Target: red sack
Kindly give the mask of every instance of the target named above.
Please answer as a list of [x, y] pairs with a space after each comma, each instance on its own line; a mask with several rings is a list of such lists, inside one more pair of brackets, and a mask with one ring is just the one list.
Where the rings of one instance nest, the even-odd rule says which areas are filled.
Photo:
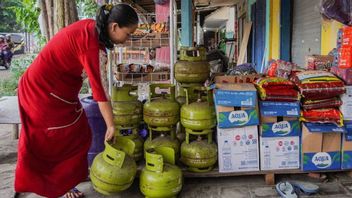
[[328, 98], [330, 99], [316, 100], [303, 100], [302, 102], [302, 106], [304, 110], [318, 109], [331, 108], [337, 108], [341, 106], [342, 105], [342, 101], [338, 98]]
[[339, 110], [331, 108], [327, 108], [329, 109], [320, 109], [306, 110], [302, 110], [301, 113], [301, 121], [305, 122], [322, 123], [333, 123], [338, 125], [339, 126], [343, 126], [343, 118], [342, 114]]

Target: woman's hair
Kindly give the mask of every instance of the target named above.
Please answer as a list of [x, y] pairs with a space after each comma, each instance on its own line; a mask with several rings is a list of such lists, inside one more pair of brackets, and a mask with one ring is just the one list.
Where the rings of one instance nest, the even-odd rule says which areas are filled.
[[113, 48], [113, 44], [110, 39], [108, 35], [107, 28], [109, 23], [113, 22], [118, 24], [120, 28], [127, 27], [128, 27], [132, 25], [138, 24], [138, 16], [135, 10], [130, 6], [126, 4], [118, 4], [113, 6], [110, 4], [105, 4], [98, 9], [96, 17], [96, 27], [99, 37], [99, 41], [105, 45], [105, 47], [110, 49]]

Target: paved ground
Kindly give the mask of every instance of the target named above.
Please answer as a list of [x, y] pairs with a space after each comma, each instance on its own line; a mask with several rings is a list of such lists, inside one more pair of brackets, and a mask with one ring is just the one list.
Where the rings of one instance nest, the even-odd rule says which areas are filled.
[[0, 66], [0, 80], [6, 79], [10, 77], [10, 70], [9, 69], [7, 70], [3, 67]]
[[[261, 198], [278, 197], [273, 186], [269, 186], [265, 184], [263, 176], [247, 176], [243, 177], [206, 178], [196, 179], [195, 178], [186, 178], [180, 197], [185, 198]], [[0, 125], [0, 197], [4, 198], [8, 198], [12, 197], [14, 191], [13, 189], [14, 173], [17, 155], [17, 146], [18, 140], [11, 140], [11, 125]], [[287, 180], [295, 180], [310, 181], [315, 183], [320, 186], [320, 190], [319, 194], [311, 197], [318, 198], [343, 198], [352, 197], [352, 179], [344, 173], [328, 174], [329, 181], [325, 183], [320, 182], [312, 179], [303, 174], [297, 175], [280, 175], [276, 177], [276, 181]], [[113, 197], [130, 198], [136, 198], [143, 197], [138, 188], [138, 178], [129, 190]], [[77, 187], [84, 192], [88, 198], [102, 198], [105, 197], [94, 191], [94, 190], [89, 182], [84, 182]], [[38, 198], [38, 195], [28, 193], [20, 196], [26, 198]], [[304, 198], [309, 196], [300, 196]]]

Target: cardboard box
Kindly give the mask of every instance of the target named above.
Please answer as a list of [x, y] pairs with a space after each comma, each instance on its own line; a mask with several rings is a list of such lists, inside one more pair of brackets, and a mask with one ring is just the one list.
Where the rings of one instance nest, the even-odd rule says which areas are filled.
[[219, 106], [219, 104], [216, 108], [218, 127], [221, 128], [226, 128], [239, 127], [244, 126], [259, 125], [259, 121], [258, 108], [242, 108]]
[[241, 84], [217, 84], [213, 85], [214, 92], [214, 96], [215, 104], [217, 105], [235, 107], [255, 107], [257, 103], [257, 92], [253, 84], [243, 83]]
[[342, 143], [341, 154], [342, 158], [341, 169], [352, 169], [352, 121], [349, 121], [344, 123], [345, 127], [347, 132], [346, 133], [342, 135]]
[[301, 131], [300, 122], [298, 118], [294, 117], [262, 117], [261, 121], [260, 130], [260, 135], [263, 137], [280, 137], [295, 136], [299, 136], [301, 135]]
[[292, 137], [260, 137], [260, 156], [261, 170], [271, 170], [292, 169], [299, 169], [300, 165], [300, 143], [299, 136]]
[[341, 133], [345, 133], [345, 129], [332, 124], [323, 124], [303, 123], [302, 126], [302, 140], [301, 138], [302, 146], [302, 155], [301, 166], [303, 171], [326, 170], [337, 170], [341, 169]]
[[218, 128], [217, 135], [219, 163], [219, 172], [236, 172], [255, 171], [259, 171], [259, 159], [258, 130], [257, 126], [245, 126], [247, 127], [232, 128], [224, 129]]
[[273, 116], [293, 117], [299, 117], [300, 115], [300, 104], [297, 100], [297, 102], [285, 102], [267, 101], [260, 101], [259, 104], [261, 115], [262, 117]]
[[346, 86], [346, 93], [342, 95], [341, 94], [341, 99], [343, 104], [340, 106], [340, 110], [343, 115], [343, 119], [346, 120], [352, 120], [352, 90], [352, 86]]

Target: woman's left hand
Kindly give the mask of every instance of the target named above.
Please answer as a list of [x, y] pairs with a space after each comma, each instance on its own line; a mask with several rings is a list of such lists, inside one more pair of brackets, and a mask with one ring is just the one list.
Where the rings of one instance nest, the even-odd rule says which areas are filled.
[[107, 141], [114, 140], [115, 132], [115, 127], [113, 126], [109, 127], [108, 126], [105, 136], [105, 141]]

